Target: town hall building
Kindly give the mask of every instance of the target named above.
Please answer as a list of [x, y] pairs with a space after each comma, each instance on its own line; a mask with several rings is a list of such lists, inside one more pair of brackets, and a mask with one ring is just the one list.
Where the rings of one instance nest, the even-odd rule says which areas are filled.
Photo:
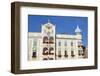
[[71, 34], [62, 33], [64, 34], [56, 34], [56, 25], [52, 24], [48, 19], [48, 22], [42, 25], [41, 26], [41, 32], [29, 32], [28, 35], [28, 59], [31, 60], [56, 60], [71, 59], [80, 59], [85, 58], [86, 50], [84, 46], [83, 45], [82, 40], [82, 36], [81, 32], [82, 32], [80, 28], [79, 27], [78, 25], [75, 30], [75, 34], [69, 35]]

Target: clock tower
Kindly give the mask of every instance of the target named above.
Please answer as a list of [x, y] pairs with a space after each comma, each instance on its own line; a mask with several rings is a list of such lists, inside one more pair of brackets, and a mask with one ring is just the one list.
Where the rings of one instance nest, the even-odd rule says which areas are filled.
[[41, 52], [42, 50], [41, 54], [42, 52], [42, 57], [43, 59], [41, 60], [55, 60], [55, 25], [53, 25], [50, 21], [49, 19], [48, 22], [46, 24], [42, 25], [42, 48]]

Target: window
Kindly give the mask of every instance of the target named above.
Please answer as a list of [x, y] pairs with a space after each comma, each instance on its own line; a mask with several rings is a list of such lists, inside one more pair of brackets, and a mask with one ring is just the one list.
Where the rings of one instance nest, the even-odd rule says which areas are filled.
[[53, 60], [53, 58], [49, 58], [49, 60]]
[[61, 46], [61, 42], [59, 40], [58, 45], [59, 46]]
[[86, 47], [83, 46], [82, 48], [83, 50], [83, 54], [81, 55], [85, 56], [86, 51]]
[[55, 54], [51, 52], [55, 49], [52, 47], [50, 47], [49, 50], [49, 55], [53, 55]]
[[71, 56], [74, 57], [75, 55], [74, 56], [74, 51], [71, 51]]
[[33, 42], [33, 46], [37, 46], [37, 40], [34, 40]]
[[64, 45], [67, 46], [67, 43], [66, 40]]
[[44, 36], [46, 37], [43, 37], [43, 43], [48, 43], [48, 37]]
[[78, 50], [78, 55], [81, 56], [82, 54], [82, 50]]
[[45, 47], [44, 49], [43, 47], [43, 55], [54, 55], [54, 53], [52, 52], [54, 49], [55, 48], [51, 47], [49, 49]]
[[43, 60], [49, 60], [47, 58], [43, 58]]
[[49, 38], [49, 43], [54, 43], [54, 38], [52, 37]]
[[35, 39], [33, 42], [32, 54], [32, 58], [36, 58], [36, 54], [37, 48], [37, 41]]
[[61, 51], [58, 51], [58, 57], [61, 57]]
[[65, 55], [63, 56], [68, 57], [67, 51], [65, 49]]
[[73, 42], [71, 42], [71, 46], [73, 46]]
[[43, 50], [43, 55], [48, 55], [48, 48], [44, 47]]
[[81, 54], [79, 49], [78, 52], [79, 57]]
[[35, 58], [36, 58], [36, 52], [33, 51], [32, 57]]

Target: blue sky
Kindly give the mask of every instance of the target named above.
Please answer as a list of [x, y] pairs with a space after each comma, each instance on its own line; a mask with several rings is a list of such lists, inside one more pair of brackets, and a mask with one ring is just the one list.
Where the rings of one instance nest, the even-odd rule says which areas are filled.
[[64, 33], [71, 34], [75, 34], [75, 30], [77, 26], [78, 25], [82, 31], [83, 39], [83, 45], [86, 46], [87, 46], [87, 41], [88, 27], [88, 17], [83, 17], [69, 16], [52, 16], [38, 15], [28, 15], [28, 32], [41, 32], [41, 24], [44, 24], [48, 22], [48, 18], [52, 24], [56, 25], [56, 33]]

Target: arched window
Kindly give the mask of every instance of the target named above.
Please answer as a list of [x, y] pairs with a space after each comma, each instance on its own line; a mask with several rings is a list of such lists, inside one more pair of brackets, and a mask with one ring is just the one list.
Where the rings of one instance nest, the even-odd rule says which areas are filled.
[[48, 43], [48, 37], [46, 36], [44, 37], [43, 38], [43, 43]]
[[54, 51], [54, 49], [55, 48], [51, 47], [49, 49], [49, 55], [53, 55], [55, 54], [51, 51]]
[[54, 43], [54, 38], [52, 37], [49, 38], [49, 43]]
[[44, 47], [43, 50], [43, 55], [48, 55], [48, 48]]

